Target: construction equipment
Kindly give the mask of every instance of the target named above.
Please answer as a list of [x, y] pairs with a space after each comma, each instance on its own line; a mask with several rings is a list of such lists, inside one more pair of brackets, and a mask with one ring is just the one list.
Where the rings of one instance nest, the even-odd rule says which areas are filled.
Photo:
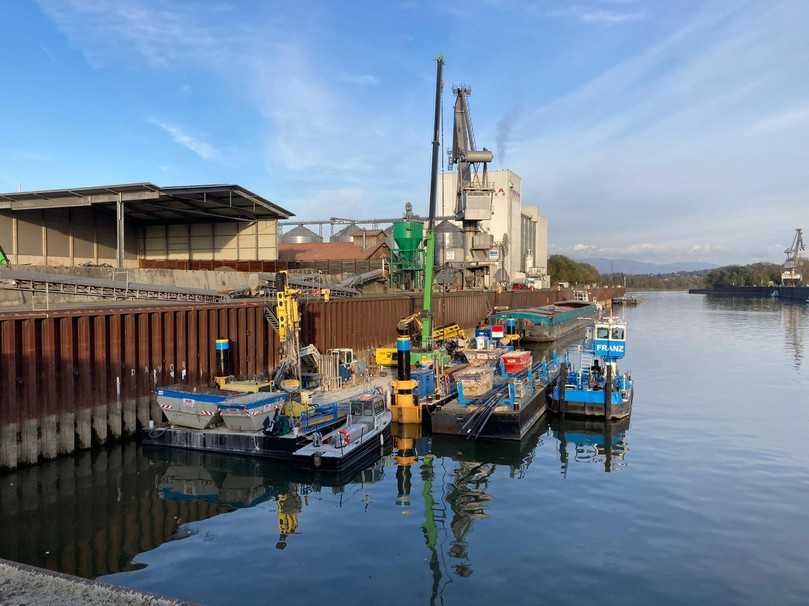
[[[282, 348], [282, 356], [278, 371], [276, 373], [276, 382], [291, 390], [296, 391], [300, 388], [301, 376], [300, 325], [299, 297], [302, 290], [289, 287], [287, 271], [281, 271], [275, 274], [275, 310], [274, 315], [268, 306], [265, 312], [278, 333]], [[286, 384], [281, 383], [280, 379], [285, 374], [291, 376]]]
[[471, 288], [484, 288], [490, 286], [495, 269], [498, 255], [491, 235], [482, 229], [481, 223], [491, 218], [494, 189], [488, 183], [487, 164], [493, 160], [493, 153], [485, 148], [477, 149], [469, 111], [468, 100], [471, 91], [470, 87], [460, 86], [453, 89], [455, 96], [453, 140], [452, 148], [448, 153], [448, 168], [457, 167], [455, 219], [461, 222], [464, 236], [464, 260], [447, 264], [463, 272], [464, 286]]
[[781, 280], [782, 286], [800, 286], [803, 281], [800, 271], [801, 252], [805, 250], [805, 245], [803, 239], [801, 228], [796, 228], [794, 238], [791, 246], [785, 250], [786, 259], [783, 265], [783, 270], [781, 276]]

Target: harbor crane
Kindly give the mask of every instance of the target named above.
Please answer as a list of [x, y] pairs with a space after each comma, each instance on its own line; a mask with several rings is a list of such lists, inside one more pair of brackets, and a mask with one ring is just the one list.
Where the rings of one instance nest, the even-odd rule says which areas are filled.
[[800, 286], [802, 282], [802, 276], [800, 272], [801, 251], [806, 251], [801, 228], [796, 228], [794, 238], [791, 246], [785, 250], [786, 259], [783, 265], [783, 270], [781, 276], [781, 282], [783, 286]]
[[489, 162], [493, 160], [493, 153], [485, 148], [477, 149], [469, 111], [468, 97], [472, 94], [468, 86], [459, 86], [452, 89], [455, 96], [453, 139], [452, 149], [448, 153], [448, 168], [457, 167], [455, 217], [462, 225], [464, 237], [464, 258], [462, 263], [452, 263], [452, 267], [462, 266], [465, 287], [482, 288], [489, 285], [496, 259], [492, 259], [493, 244], [491, 235], [482, 229], [481, 223], [491, 218], [494, 189], [489, 185], [487, 171]]

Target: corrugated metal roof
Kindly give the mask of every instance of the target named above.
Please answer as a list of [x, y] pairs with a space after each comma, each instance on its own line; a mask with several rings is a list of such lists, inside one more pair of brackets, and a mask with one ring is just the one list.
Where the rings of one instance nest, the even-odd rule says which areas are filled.
[[280, 261], [334, 261], [365, 260], [387, 254], [387, 245], [382, 243], [373, 248], [363, 249], [350, 242], [314, 242], [312, 243], [288, 244], [280, 243], [278, 251]]
[[126, 184], [21, 192], [0, 193], [0, 209], [15, 211], [100, 205], [113, 205], [120, 197], [124, 204], [126, 219], [145, 224], [153, 223], [160, 224], [198, 222], [251, 221], [270, 218], [285, 219], [291, 217], [292, 213], [261, 196], [238, 185], [219, 184], [160, 187], [148, 182]]

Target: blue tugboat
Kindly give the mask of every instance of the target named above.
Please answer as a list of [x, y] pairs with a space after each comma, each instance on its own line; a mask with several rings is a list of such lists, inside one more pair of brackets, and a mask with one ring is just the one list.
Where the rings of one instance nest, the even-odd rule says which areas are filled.
[[595, 322], [591, 350], [580, 350], [578, 368], [574, 367], [569, 360], [562, 364], [558, 379], [551, 392], [550, 411], [576, 416], [597, 417], [609, 419], [621, 419], [629, 416], [632, 408], [634, 386], [630, 373], [619, 373], [616, 362], [626, 355], [627, 322], [617, 318], [609, 317]]

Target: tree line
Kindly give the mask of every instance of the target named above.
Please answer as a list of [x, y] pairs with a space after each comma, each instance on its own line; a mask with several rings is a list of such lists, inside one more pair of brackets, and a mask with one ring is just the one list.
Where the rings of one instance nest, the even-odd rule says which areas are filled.
[[[696, 288], [715, 288], [731, 286], [767, 286], [780, 284], [782, 265], [762, 262], [743, 265], [730, 265], [708, 270], [654, 274], [628, 274], [618, 273], [600, 274], [592, 265], [575, 261], [563, 255], [551, 255], [548, 260], [548, 269], [552, 284], [566, 282], [575, 285], [595, 284], [625, 286], [629, 289], [682, 290]], [[799, 269], [804, 278], [804, 282], [809, 282], [809, 260], [801, 259]]]

